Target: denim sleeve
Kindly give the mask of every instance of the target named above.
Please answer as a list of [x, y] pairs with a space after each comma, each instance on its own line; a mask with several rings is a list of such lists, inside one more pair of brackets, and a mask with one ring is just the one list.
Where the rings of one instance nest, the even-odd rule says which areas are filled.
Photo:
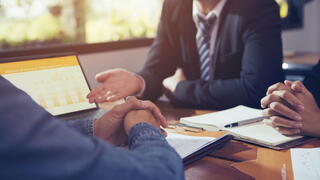
[[90, 137], [93, 137], [93, 127], [94, 119], [85, 119], [81, 120], [69, 120], [64, 122], [68, 125], [66, 126], [68, 126], [72, 128], [82, 134]]
[[28, 95], [14, 87], [12, 84], [5, 80], [0, 76], [0, 171], [0, 179], [18, 180], [23, 179], [41, 180], [46, 179], [73, 180], [111, 180], [115, 179], [120, 180], [157, 180], [172, 179], [179, 180], [184, 179], [182, 162], [179, 156], [168, 144], [158, 130], [147, 124], [137, 124], [131, 131], [129, 138], [129, 149], [115, 147], [96, 137], [90, 138], [81, 134], [72, 128], [68, 127], [65, 123], [58, 120], [34, 102]]
[[[144, 177], [152, 177], [155, 179], [162, 179], [159, 177], [166, 177], [163, 179], [184, 179], [184, 173], [183, 169], [182, 160], [176, 152], [168, 143], [158, 129], [146, 123], [139, 123], [133, 127], [130, 133], [129, 138], [129, 148], [136, 156], [138, 162], [144, 162], [142, 163], [137, 163], [138, 168], [140, 173], [136, 173], [137, 179], [144, 179]], [[163, 165], [159, 166], [161, 164], [154, 163], [158, 161], [163, 163]]]

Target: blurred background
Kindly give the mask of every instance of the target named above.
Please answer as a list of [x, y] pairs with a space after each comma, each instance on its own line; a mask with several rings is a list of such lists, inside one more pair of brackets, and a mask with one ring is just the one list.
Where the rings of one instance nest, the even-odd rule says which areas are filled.
[[[0, 46], [1, 50], [22, 47], [43, 46], [41, 45], [58, 44], [83, 43], [98, 43], [123, 40], [135, 38], [150, 38], [154, 37], [156, 31], [163, 0], [61, 0], [0, 0]], [[308, 2], [307, 0], [276, 0], [280, 7], [280, 14], [283, 20], [283, 30], [298, 29], [303, 27], [304, 4]]]
[[1, 0], [0, 17], [0, 49], [11, 49], [11, 48], [36, 46], [50, 44], [88, 43], [97, 43], [123, 40], [133, 38], [154, 37], [156, 30], [162, 3], [162, 0], [150, 0], [144, 1], [142, 5], [140, 0]]
[[[9, 57], [67, 52], [75, 52], [79, 54], [85, 70], [89, 75], [89, 79], [95, 86], [94, 77], [95, 73], [111, 68], [120, 67], [134, 71], [138, 71], [144, 63], [149, 49], [154, 37], [155, 37], [161, 11], [163, 0], [0, 0], [0, 59]], [[279, 13], [282, 19], [283, 38], [284, 54], [285, 54], [283, 67], [286, 72], [287, 78], [292, 80], [301, 79], [317, 61], [320, 55], [320, 0], [275, 0], [279, 5], [280, 9]]]

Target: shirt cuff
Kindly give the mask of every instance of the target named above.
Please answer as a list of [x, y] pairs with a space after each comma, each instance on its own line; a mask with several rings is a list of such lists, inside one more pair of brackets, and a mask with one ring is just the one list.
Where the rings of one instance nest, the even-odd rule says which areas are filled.
[[154, 140], [154, 139], [166, 141], [164, 137], [161, 133], [160, 130], [152, 126], [147, 123], [137, 123], [131, 130], [129, 136], [129, 149], [144, 142]]
[[73, 120], [65, 121], [66, 124], [70, 127], [74, 129], [80, 133], [86, 136], [93, 137], [94, 135], [94, 119], [85, 119], [83, 120]]
[[146, 84], [144, 79], [139, 75], [135, 73], [136, 77], [140, 79], [143, 83], [141, 90], [136, 94], [137, 97], [141, 97], [145, 91], [146, 87]]
[[94, 123], [95, 119], [89, 119], [91, 120], [87, 120], [87, 135], [91, 137], [95, 136], [94, 135]]

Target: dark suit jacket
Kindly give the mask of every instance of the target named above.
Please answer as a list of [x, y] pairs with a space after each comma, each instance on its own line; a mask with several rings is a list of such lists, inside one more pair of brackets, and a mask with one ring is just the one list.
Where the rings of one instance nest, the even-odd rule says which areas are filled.
[[195, 108], [218, 109], [223, 109], [232, 107], [241, 104], [253, 107], [259, 107], [260, 100], [265, 94], [267, 87], [284, 79], [282, 67], [282, 54], [281, 25], [278, 5], [272, 0], [228, 0], [222, 13], [218, 34], [214, 56], [215, 68], [211, 72], [211, 78], [208, 83], [200, 80], [200, 72], [199, 57], [196, 42], [196, 34], [197, 30], [192, 15], [192, 0], [165, 0], [163, 7], [161, 18], [157, 34], [148, 56], [148, 60], [140, 74], [146, 80], [146, 90], [144, 96], [147, 99], [155, 99], [161, 96], [163, 90], [162, 83], [163, 79], [173, 75], [178, 66], [182, 68], [187, 80], [179, 83], [174, 93], [174, 97], [171, 99], [173, 103], [179, 106]]
[[306, 87], [313, 95], [318, 104], [319, 108], [320, 106], [320, 59], [317, 65], [315, 65], [315, 66], [309, 75], [307, 75], [303, 82]]

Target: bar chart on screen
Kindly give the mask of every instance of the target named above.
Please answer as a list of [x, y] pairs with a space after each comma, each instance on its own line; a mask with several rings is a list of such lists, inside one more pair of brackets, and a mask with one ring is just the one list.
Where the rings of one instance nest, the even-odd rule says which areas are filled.
[[54, 115], [58, 115], [67, 113], [86, 109], [95, 107], [95, 105], [89, 103], [86, 97], [90, 90], [88, 86], [79, 64], [71, 64], [67, 65], [63, 64], [58, 64], [54, 65], [50, 64], [50, 66], [46, 65], [48, 67], [39, 67], [39, 66], [26, 69], [21, 69], [21, 65], [19, 71], [14, 71], [14, 73], [4, 73], [3, 76], [19, 88], [23, 90], [32, 97], [32, 99], [49, 112]]

